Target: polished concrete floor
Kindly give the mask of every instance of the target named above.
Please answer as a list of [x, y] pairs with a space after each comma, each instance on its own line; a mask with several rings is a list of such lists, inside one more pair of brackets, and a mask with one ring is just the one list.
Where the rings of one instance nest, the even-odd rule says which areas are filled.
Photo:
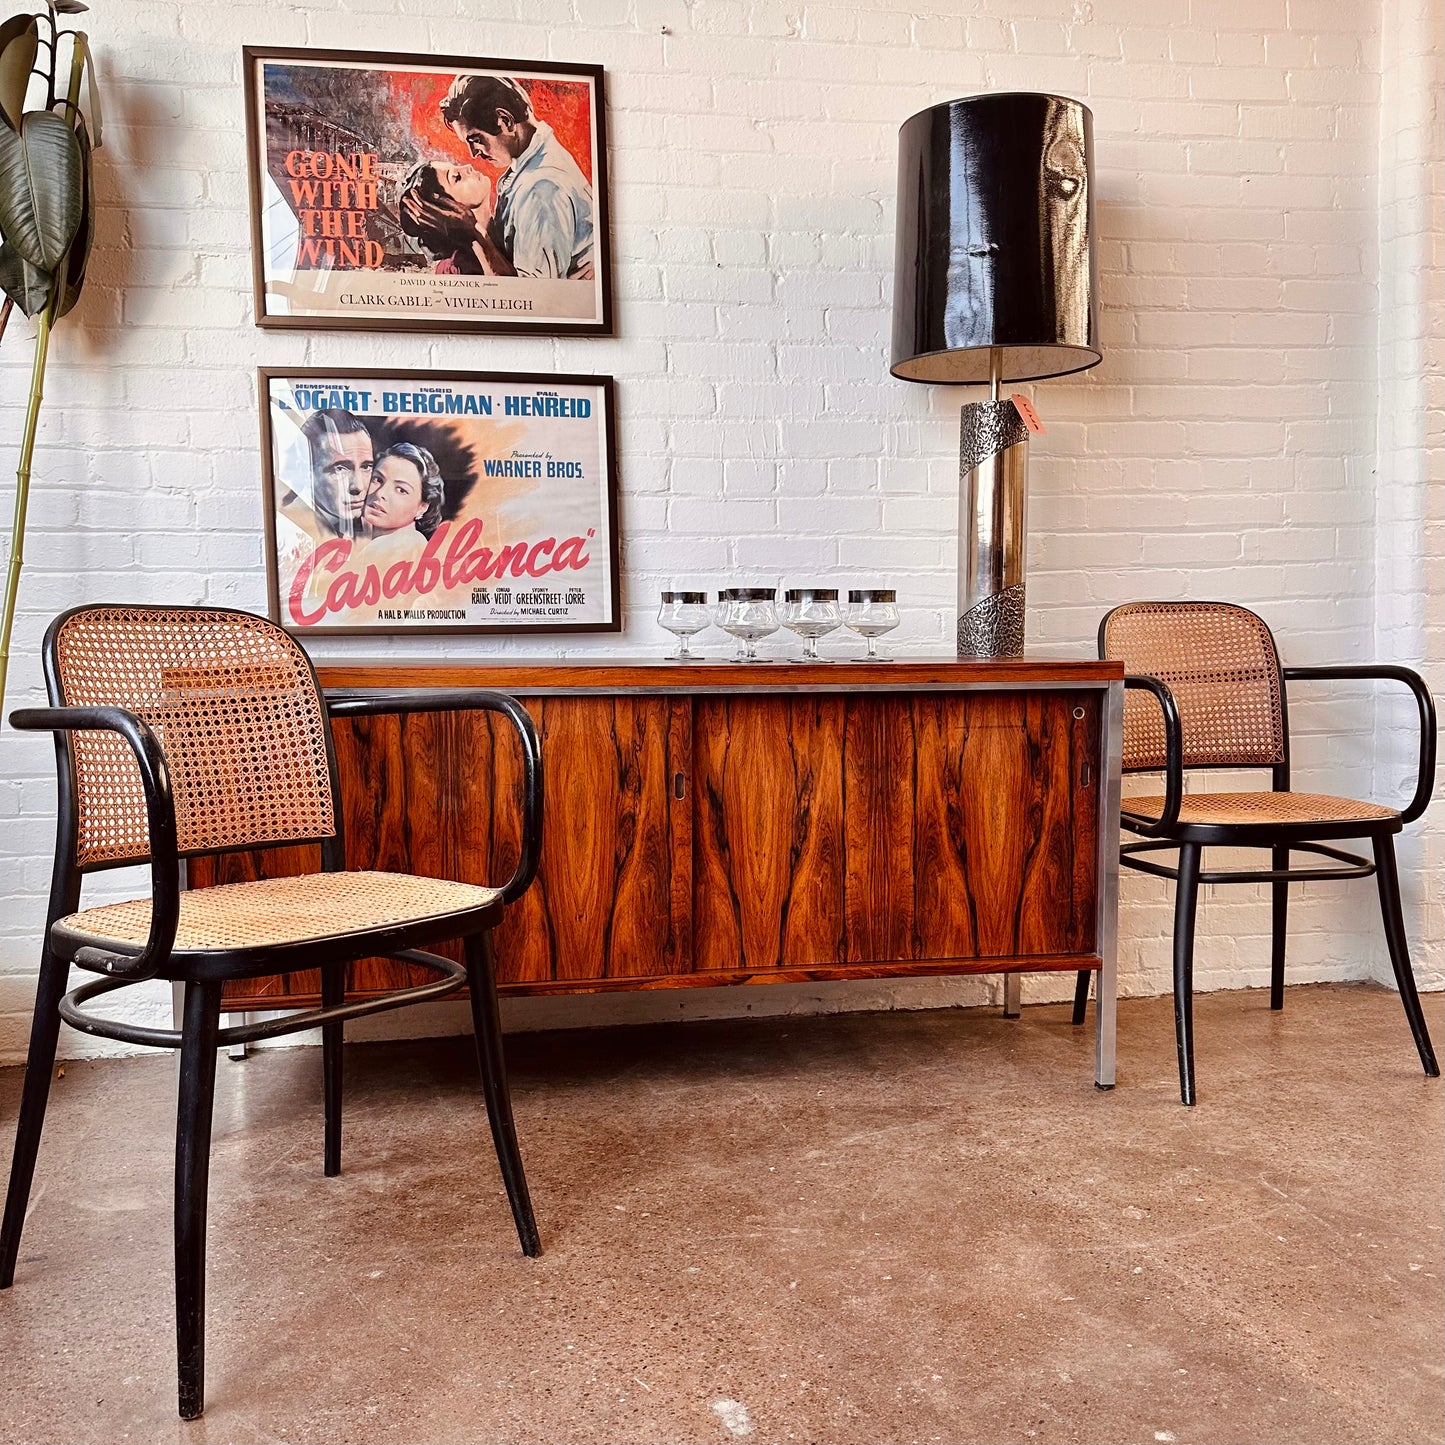
[[[1198, 999], [1200, 1105], [1178, 1105], [1168, 999], [1121, 1004], [1119, 1088], [1092, 1088], [1092, 1028], [1071, 1029], [1064, 1006], [1029, 1007], [1017, 1022], [980, 1010], [728, 1022], [514, 1037], [510, 1047], [519, 1127], [545, 1247], [538, 1261], [520, 1256], [494, 1163], [466, 1039], [352, 1048], [344, 1174], [322, 1178], [319, 1051], [273, 1051], [221, 1066], [211, 1189], [207, 1415], [189, 1426], [175, 1420], [170, 1246], [173, 1062], [165, 1057], [69, 1065], [56, 1087], [15, 1288], [0, 1298], [0, 1438], [12, 1441], [945, 1441], [1412, 1442], [1442, 1440], [1442, 1082], [1421, 1076], [1397, 997], [1379, 988], [1291, 988], [1282, 1016], [1256, 991]], [[0, 1073], [0, 1147], [8, 1154], [20, 1072]], [[1445, 1042], [1445, 1000], [1426, 1000], [1437, 1043]]]

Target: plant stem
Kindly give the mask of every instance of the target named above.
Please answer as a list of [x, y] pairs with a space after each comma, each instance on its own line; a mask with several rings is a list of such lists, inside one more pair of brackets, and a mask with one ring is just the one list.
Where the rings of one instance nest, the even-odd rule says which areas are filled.
[[32, 459], [43, 392], [43, 385], [51, 327], [51, 307], [47, 306], [38, 315], [31, 387], [17, 473], [17, 485], [11, 547], [3, 605], [0, 609], [0, 707], [3, 707], [7, 679], [11, 636], [15, 614], [19, 580], [23, 561], [23, 549]]
[[0, 339], [2, 339], [14, 306], [13, 298], [7, 296], [0, 310]]
[[48, 71], [46, 75], [47, 87], [47, 110], [54, 106], [56, 98], [55, 82], [57, 78], [58, 60], [58, 41], [59, 35], [58, 24], [54, 14], [47, 5], [46, 17], [51, 27], [51, 38], [48, 44], [50, 55]]
[[60, 33], [72, 35], [71, 64], [65, 105], [68, 113], [67, 118], [73, 129], [79, 110], [79, 97], [83, 81], [86, 58], [86, 50], [73, 39], [78, 32], [57, 32], [57, 48], [56, 59], [58, 63], [58, 41]]

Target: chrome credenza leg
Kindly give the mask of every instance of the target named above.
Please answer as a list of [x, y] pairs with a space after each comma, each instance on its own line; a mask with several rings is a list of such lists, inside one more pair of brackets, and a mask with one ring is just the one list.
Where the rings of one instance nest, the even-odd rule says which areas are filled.
[[1118, 928], [1119, 834], [1122, 750], [1123, 682], [1109, 683], [1101, 719], [1098, 839], [1098, 907], [1096, 937], [1101, 962], [1096, 983], [1096, 1088], [1113, 1089], [1116, 1078], [1117, 940]]
[[1022, 975], [1016, 972], [1004, 974], [1004, 996], [1003, 1015], [1007, 1018], [1019, 1018], [1021, 1010], [1021, 995]]

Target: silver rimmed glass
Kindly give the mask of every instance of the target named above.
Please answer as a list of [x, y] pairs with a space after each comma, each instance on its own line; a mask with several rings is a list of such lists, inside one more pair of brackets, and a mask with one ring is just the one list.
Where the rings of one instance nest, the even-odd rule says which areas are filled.
[[706, 604], [706, 593], [698, 591], [663, 591], [661, 595], [661, 603], [657, 620], [659, 625], [676, 636], [679, 641], [678, 649], [671, 660], [688, 661], [696, 660], [696, 655], [690, 649], [688, 639], [710, 627], [712, 619]]
[[759, 657], [756, 651], [756, 642], [778, 630], [778, 622], [775, 606], [775, 590], [768, 588], [734, 588], [719, 591], [716, 621], [721, 628], [739, 641], [741, 649], [733, 659], [751, 662], [768, 662], [773, 659]]
[[900, 622], [895, 589], [853, 589], [848, 592], [848, 601], [843, 620], [849, 629], [867, 640], [867, 656], [851, 660], [883, 662], [893, 660], [878, 656], [876, 648], [877, 638], [896, 628]]
[[803, 657], [804, 661], [820, 661], [817, 646], [819, 639], [836, 630], [842, 624], [837, 589], [811, 589], [790, 589], [785, 592], [780, 618], [783, 626], [804, 640]]

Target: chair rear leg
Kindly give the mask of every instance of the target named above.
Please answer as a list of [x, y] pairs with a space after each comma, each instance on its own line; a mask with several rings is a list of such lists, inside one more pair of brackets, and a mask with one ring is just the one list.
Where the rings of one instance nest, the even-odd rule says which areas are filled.
[[[325, 1127], [324, 1173], [327, 1178], [339, 1175], [341, 1167], [343, 1085], [343, 1022], [338, 1021], [322, 1025]], [[337, 1006], [345, 1002], [346, 963], [323, 964], [322, 971], [322, 1002], [324, 1007]]]
[[1081, 1026], [1085, 1020], [1090, 987], [1091, 971], [1087, 970], [1080, 970], [1077, 975], [1072, 1015], [1072, 1024]]
[[185, 986], [176, 1141], [175, 1226], [176, 1319], [178, 1354], [178, 1408], [182, 1420], [200, 1417], [204, 1406], [205, 1256], [209, 1164], [221, 994], [220, 983], [188, 981]]
[[[1270, 1006], [1272, 1010], [1282, 1010], [1284, 1003], [1284, 976], [1287, 930], [1288, 884], [1285, 879], [1272, 882], [1272, 949]], [[1272, 870], [1277, 871], [1288, 869], [1290, 857], [1289, 847], [1274, 847], [1272, 851]]]
[[1187, 1107], [1196, 1103], [1193, 1047], [1192, 1002], [1193, 955], [1201, 848], [1198, 844], [1185, 843], [1180, 846], [1176, 893], [1173, 950], [1175, 1020], [1181, 1100]]
[[540, 1243], [516, 1136], [502, 1044], [491, 933], [487, 932], [465, 939], [465, 954], [471, 1007], [484, 1092], [494, 1144], [524, 1255], [534, 1257], [540, 1254]]
[[1403, 1004], [1425, 1074], [1437, 1078], [1440, 1072], [1419, 999], [1410, 962], [1402, 912], [1397, 866], [1392, 835], [1380, 833], [1372, 839], [1385, 933], [1393, 969]]
[[0, 1288], [9, 1288], [13, 1281], [53, 1073], [61, 1020], [58, 1009], [68, 983], [69, 965], [47, 948], [42, 956], [11, 1169], [0, 1236]]

